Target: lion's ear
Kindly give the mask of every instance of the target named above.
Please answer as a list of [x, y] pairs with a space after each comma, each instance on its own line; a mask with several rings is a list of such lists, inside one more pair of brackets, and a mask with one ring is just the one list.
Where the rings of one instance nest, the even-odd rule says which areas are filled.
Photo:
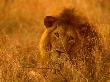
[[49, 28], [52, 27], [56, 20], [56, 18], [51, 16], [46, 16], [44, 19], [44, 25], [47, 27], [45, 28]]

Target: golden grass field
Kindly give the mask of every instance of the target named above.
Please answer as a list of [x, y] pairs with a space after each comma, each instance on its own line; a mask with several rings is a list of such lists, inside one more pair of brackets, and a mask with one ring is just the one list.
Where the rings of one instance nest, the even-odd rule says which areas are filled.
[[[45, 78], [40, 75], [41, 67], [40, 69], [39, 60], [39, 53], [40, 55], [39, 48], [39, 42], [41, 35], [45, 29], [45, 27], [43, 23], [44, 18], [46, 15], [50, 15], [59, 14], [59, 13], [63, 8], [68, 7], [74, 7], [84, 12], [90, 20], [100, 27], [99, 29], [103, 36], [104, 36], [106, 42], [106, 46], [110, 51], [110, 4], [109, 6], [110, 1], [108, 0], [0, 0], [0, 82], [45, 82]], [[109, 78], [107, 82], [110, 82], [110, 78]], [[81, 81], [77, 81], [75, 82], [79, 82]], [[53, 81], [56, 82], [58, 81]]]

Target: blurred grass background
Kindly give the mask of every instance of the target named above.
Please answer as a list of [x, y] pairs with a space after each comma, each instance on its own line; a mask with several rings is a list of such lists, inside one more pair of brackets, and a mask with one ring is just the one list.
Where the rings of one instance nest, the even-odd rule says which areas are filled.
[[109, 24], [110, 26], [110, 4], [109, 6], [110, 1], [108, 0], [0, 0], [0, 82], [44, 82], [44, 81], [43, 77], [39, 74], [39, 70], [41, 69], [37, 69], [39, 66], [39, 62], [38, 64], [39, 58], [39, 49], [38, 45], [40, 37], [45, 28], [44, 29], [43, 20], [46, 15], [50, 15], [59, 14], [59, 13], [63, 8], [68, 7], [74, 7], [84, 12], [91, 21], [99, 25], [100, 27], [99, 29], [105, 37], [108, 43], [106, 44], [109, 45], [110, 37], [109, 39], [110, 34], [109, 29], [110, 29]]

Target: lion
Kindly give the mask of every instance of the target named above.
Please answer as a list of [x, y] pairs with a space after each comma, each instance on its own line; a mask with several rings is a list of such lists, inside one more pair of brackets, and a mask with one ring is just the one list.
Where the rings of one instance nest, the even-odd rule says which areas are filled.
[[58, 15], [60, 16], [46, 16], [44, 20], [44, 24], [46, 28], [46, 29], [42, 35], [40, 40], [40, 44], [41, 58], [43, 68], [42, 73], [45, 78], [46, 78], [46, 82], [105, 82], [108, 80], [109, 76], [109, 66], [107, 62], [108, 61], [109, 63], [110, 59], [110, 56], [108, 51], [104, 46], [104, 41], [102, 36], [98, 30], [97, 31], [98, 26], [96, 26], [89, 21], [87, 17], [76, 12], [79, 12], [74, 9], [70, 9], [66, 8]]

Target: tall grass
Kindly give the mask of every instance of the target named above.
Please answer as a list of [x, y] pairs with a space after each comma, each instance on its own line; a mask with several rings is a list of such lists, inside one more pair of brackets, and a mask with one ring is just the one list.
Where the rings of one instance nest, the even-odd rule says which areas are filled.
[[[48, 77], [43, 77], [46, 76], [42, 74], [42, 69], [44, 73], [45, 71], [46, 73], [45, 69], [46, 69], [50, 70], [56, 74], [54, 77], [58, 77], [58, 79], [54, 79], [52, 82], [63, 82], [69, 82], [71, 78], [69, 74], [69, 72], [73, 72], [75, 77], [74, 76], [74, 81], [70, 81], [73, 82], [88, 82], [87, 80], [79, 71], [71, 69], [71, 64], [67, 62], [69, 62], [70, 61], [65, 62], [64, 66], [65, 64], [66, 69], [60, 68], [50, 68], [42, 68], [42, 67], [39, 62], [39, 54], [40, 54], [38, 45], [40, 37], [43, 31], [44, 31], [43, 18], [47, 15], [51, 13], [54, 14], [58, 13], [63, 7], [67, 6], [69, 7], [76, 4], [76, 7], [83, 8], [87, 13], [86, 12], [87, 16], [89, 11], [86, 7], [86, 6], [91, 4], [91, 2], [90, 2], [86, 0], [81, 1], [77, 0], [76, 1], [70, 0], [60, 0], [62, 1], [56, 0], [54, 1], [50, 0], [46, 1], [48, 0], [0, 0], [0, 82], [48, 82], [46, 81], [51, 82], [46, 78]], [[106, 1], [102, 0], [103, 2], [97, 3], [97, 0], [96, 1], [90, 0], [91, 1], [96, 2], [94, 6], [93, 4], [95, 3], [92, 3], [92, 6], [95, 8], [98, 3], [98, 5], [101, 3], [104, 7], [97, 6], [103, 10], [100, 10], [105, 12], [103, 18], [105, 17], [105, 19], [109, 20], [109, 14], [107, 13], [110, 13], [109, 8], [110, 8], [108, 4], [108, 7]], [[103, 15], [95, 14], [98, 16], [98, 19], [100, 23], [100, 21], [102, 22], [103, 21], [102, 18], [99, 18]], [[94, 18], [93, 13], [94, 15], [94, 13], [90, 12], [90, 17], [95, 19], [97, 19], [97, 17]], [[59, 69], [63, 69], [63, 72], [60, 72]], [[49, 78], [53, 77], [52, 76], [50, 72]], [[107, 36], [107, 40], [109, 41], [109, 36]], [[105, 20], [104, 22], [107, 23], [109, 22]], [[64, 63], [63, 61], [59, 61], [59, 62], [63, 62]], [[64, 60], [66, 59], [64, 56]], [[94, 9], [92, 9], [93, 12], [95, 11], [93, 11]], [[50, 62], [53, 64], [55, 63]], [[85, 2], [87, 2], [87, 4], [86, 4]], [[104, 34], [106, 32], [105, 30]], [[75, 74], [78, 73], [78, 75]], [[95, 12], [95, 13], [96, 13], [96, 9]], [[83, 1], [83, 5], [82, 3]]]

